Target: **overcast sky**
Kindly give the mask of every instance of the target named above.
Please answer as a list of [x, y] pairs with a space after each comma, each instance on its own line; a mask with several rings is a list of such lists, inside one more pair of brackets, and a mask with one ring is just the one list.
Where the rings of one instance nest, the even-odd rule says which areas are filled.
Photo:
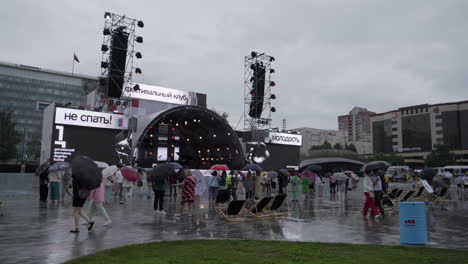
[[273, 126], [281, 126], [282, 119], [286, 117], [288, 128], [305, 127], [337, 129], [337, 115], [346, 114], [356, 105], [378, 113], [416, 104], [466, 100], [468, 96], [468, 15], [468, 1], [376, 1], [334, 1], [330, 0], [280, 1], [203, 1], [90, 1], [54, 1], [17, 0], [1, 2], [0, 19], [3, 30], [0, 47], [0, 60], [64, 71], [71, 71], [73, 50], [82, 62], [75, 65], [75, 72], [95, 76], [100, 74], [102, 31], [104, 23], [103, 12], [108, 11], [143, 20], [146, 26], [136, 32], [144, 38], [144, 43], [137, 46], [144, 58], [134, 63], [144, 72], [133, 81], [208, 94], [208, 106], [230, 113], [229, 120], [234, 127], [243, 113], [243, 58], [253, 50], [276, 56], [274, 80], [277, 99], [274, 104], [278, 111], [273, 115]]

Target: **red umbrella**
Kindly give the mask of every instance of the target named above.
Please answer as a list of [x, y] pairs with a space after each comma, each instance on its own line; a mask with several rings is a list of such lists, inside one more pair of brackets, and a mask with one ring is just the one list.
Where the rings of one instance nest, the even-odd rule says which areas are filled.
[[134, 169], [130, 167], [122, 167], [120, 170], [123, 177], [128, 181], [132, 182], [136, 182], [138, 178], [137, 171]]
[[224, 171], [229, 170], [229, 167], [227, 165], [223, 164], [217, 164], [213, 165], [210, 169], [212, 170], [219, 171]]

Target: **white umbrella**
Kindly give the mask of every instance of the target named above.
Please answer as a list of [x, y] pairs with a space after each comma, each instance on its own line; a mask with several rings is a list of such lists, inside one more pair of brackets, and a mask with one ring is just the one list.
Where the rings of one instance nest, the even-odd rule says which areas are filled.
[[101, 168], [101, 169], [109, 167], [109, 165], [107, 163], [98, 161], [94, 161], [94, 163], [99, 167], [97, 168]]
[[104, 169], [103, 169], [102, 173], [104, 178], [107, 178], [113, 175], [114, 175], [114, 173], [118, 171], [118, 167], [116, 165], [112, 165], [112, 166], [107, 167]]

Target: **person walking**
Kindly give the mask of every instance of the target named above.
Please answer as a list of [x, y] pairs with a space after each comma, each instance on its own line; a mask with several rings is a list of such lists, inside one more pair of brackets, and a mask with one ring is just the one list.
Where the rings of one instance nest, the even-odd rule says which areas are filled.
[[49, 178], [50, 200], [54, 203], [59, 202], [60, 198], [60, 190], [61, 180], [64, 174], [64, 171], [60, 170], [61, 171], [51, 171], [48, 176]]
[[255, 200], [257, 200], [261, 198], [261, 183], [262, 179], [261, 172], [259, 171], [257, 171], [253, 179], [254, 179], [254, 196]]
[[112, 175], [103, 179], [104, 183], [104, 197], [105, 197], [104, 201], [105, 203], [109, 203], [112, 201], [113, 197], [113, 186], [116, 179], [115, 174], [114, 172], [114, 175]]
[[[290, 181], [291, 185], [292, 198], [292, 202], [298, 202], [300, 192], [302, 184], [302, 181], [296, 173], [294, 176], [292, 176]], [[308, 185], [307, 188], [308, 190]]]
[[69, 197], [72, 197], [72, 195], [70, 191], [70, 189], [72, 185], [72, 170], [73, 169], [69, 168], [65, 170], [64, 169], [64, 173], [61, 179], [61, 198], [62, 204], [65, 200], [65, 196], [67, 193]]
[[[73, 190], [72, 203], [73, 211], [74, 225], [74, 229], [70, 230], [71, 233], [80, 233], [79, 226], [80, 217], [84, 218], [87, 221], [88, 225], [88, 231], [92, 229], [94, 225], [94, 223], [86, 214], [83, 210], [82, 208], [85, 202], [86, 202], [86, 198], [80, 197], [80, 190], [81, 188], [76, 180], [73, 179], [72, 182]], [[83, 196], [85, 192], [86, 194], [86, 190], [82, 190]]]
[[381, 201], [383, 196], [383, 191], [381, 178], [383, 177], [384, 172], [381, 170], [377, 170], [374, 176], [371, 176], [373, 183], [374, 198], [375, 204], [379, 210], [381, 214], [381, 216], [385, 216], [385, 210], [383, 209]]
[[249, 170], [244, 180], [245, 196], [246, 200], [252, 200], [253, 198], [254, 185], [254, 181], [251, 170], [250, 172]]
[[118, 173], [120, 173], [120, 177], [122, 178], [122, 189], [120, 197], [120, 204], [128, 204], [128, 199], [131, 193], [133, 185], [133, 182], [129, 181], [124, 177], [123, 177], [121, 172], [119, 169]]
[[380, 217], [379, 212], [376, 207], [375, 205], [373, 187], [374, 185], [370, 176], [374, 176], [373, 171], [372, 171], [365, 173], [364, 182], [364, 188], [365, 202], [363, 206], [362, 214], [365, 218], [368, 214], [368, 210], [371, 209], [375, 217]]
[[213, 171], [212, 175], [209, 180], [209, 201], [211, 202], [215, 202], [216, 200], [217, 193], [219, 188], [219, 184], [221, 180], [220, 176], [219, 176], [217, 171]]
[[101, 184], [98, 188], [91, 190], [88, 198], [89, 208], [88, 213], [89, 219], [92, 219], [94, 215], [96, 209], [98, 209], [101, 214], [104, 218], [106, 222], [102, 225], [106, 226], [111, 225], [112, 222], [106, 210], [103, 205], [105, 195], [106, 179], [103, 178]]
[[324, 181], [322, 176], [319, 174], [318, 174], [316, 179], [317, 193], [318, 197], [321, 198], [322, 198], [323, 194], [324, 184], [325, 186], [325, 181]]
[[177, 192], [177, 187], [173, 185], [177, 183], [177, 174], [178, 173], [174, 172], [169, 176], [169, 182], [170, 186], [169, 195], [170, 199], [172, 199], [172, 197], [176, 198]]
[[183, 182], [174, 185], [177, 186], [183, 186], [182, 194], [181, 197], [181, 201], [179, 209], [179, 213], [175, 214], [175, 216], [180, 216], [184, 208], [185, 204], [188, 204], [189, 216], [192, 216], [193, 212], [193, 204], [195, 200], [195, 189], [196, 181], [194, 177], [192, 175], [190, 170], [186, 169], [185, 171], [184, 169], [185, 177], [185, 178]]
[[49, 175], [48, 169], [45, 169], [39, 176], [39, 185], [40, 201], [46, 202], [47, 200], [49, 188], [48, 189], [49, 182], [48, 173]]
[[165, 215], [166, 213], [163, 209], [165, 194], [166, 189], [167, 191], [167, 185], [169, 181], [169, 179], [165, 177], [161, 177], [157, 175], [152, 175], [152, 186], [154, 193], [154, 202], [153, 207], [156, 212], [160, 214]]

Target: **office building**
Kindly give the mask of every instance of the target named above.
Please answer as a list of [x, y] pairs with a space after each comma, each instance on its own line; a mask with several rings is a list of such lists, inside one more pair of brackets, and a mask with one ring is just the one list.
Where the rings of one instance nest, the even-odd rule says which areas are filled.
[[373, 153], [395, 153], [402, 156], [408, 161], [414, 163], [423, 163], [425, 158], [431, 151], [435, 149], [435, 145], [442, 144], [449, 146], [454, 154], [458, 154], [460, 158], [459, 162], [468, 162], [468, 101], [455, 102], [438, 104], [425, 104], [399, 108], [398, 110], [381, 113], [371, 116]]
[[52, 102], [59, 104], [85, 107], [84, 96], [85, 92], [95, 89], [98, 85], [98, 78], [94, 77], [68, 73], [34, 67], [3, 62], [0, 62], [0, 109], [10, 109], [14, 110], [13, 119], [16, 123], [16, 130], [20, 133], [21, 137], [20, 143], [17, 145], [18, 155], [18, 159], [24, 158], [28, 144], [34, 135], [41, 135], [43, 115], [42, 111]]
[[332, 145], [332, 146], [338, 143], [344, 146], [344, 135], [336, 130], [329, 130], [313, 128], [306, 127], [291, 129], [291, 131], [299, 132], [302, 136], [302, 145], [300, 149], [300, 156], [307, 156], [311, 147], [321, 145], [326, 141]]

